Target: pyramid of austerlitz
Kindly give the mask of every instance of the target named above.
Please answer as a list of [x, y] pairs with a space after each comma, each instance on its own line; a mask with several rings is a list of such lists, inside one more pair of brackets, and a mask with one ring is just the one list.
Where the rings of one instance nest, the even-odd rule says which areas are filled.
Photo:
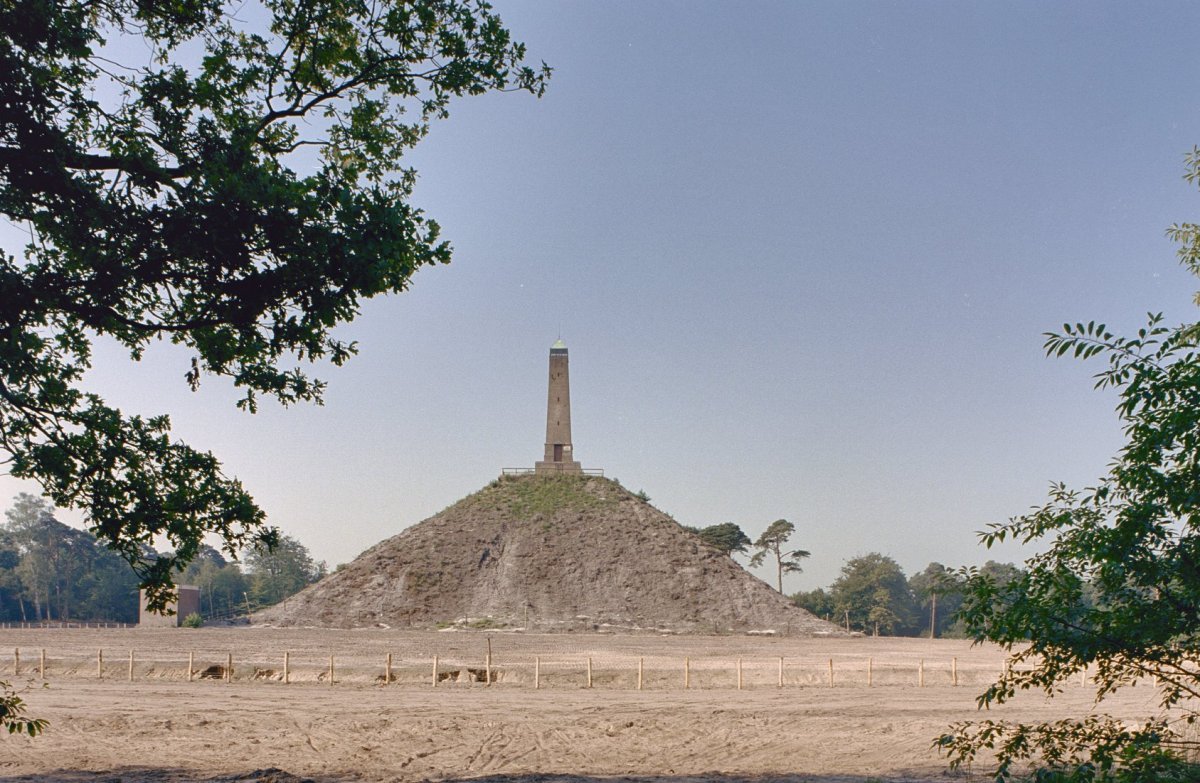
[[535, 630], [655, 629], [697, 633], [766, 630], [782, 634], [840, 633], [840, 628], [812, 616], [668, 517], [610, 479], [570, 474], [506, 476], [432, 517], [376, 545], [345, 566], [286, 601], [256, 614], [254, 622], [279, 626], [369, 627], [429, 627], [460, 622], [477, 627], [525, 627]]
[[583, 470], [574, 457], [571, 441], [566, 348], [559, 341], [551, 351], [545, 458], [524, 475], [505, 475], [439, 513], [372, 547], [352, 562], [294, 596], [253, 616], [254, 623], [278, 626], [366, 627], [441, 627], [454, 624], [478, 628], [524, 627], [530, 630], [650, 630], [703, 633], [757, 631], [791, 635], [841, 635], [841, 629], [806, 612], [653, 506], [612, 480]]

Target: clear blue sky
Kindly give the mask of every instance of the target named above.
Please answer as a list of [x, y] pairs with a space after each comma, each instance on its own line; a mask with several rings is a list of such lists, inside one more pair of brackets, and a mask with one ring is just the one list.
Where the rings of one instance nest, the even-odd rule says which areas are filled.
[[[848, 558], [873, 550], [893, 555], [910, 574], [934, 560], [952, 565], [1024, 558], [1020, 549], [984, 552], [974, 533], [1041, 502], [1050, 480], [1082, 485], [1098, 477], [1121, 441], [1111, 396], [1091, 391], [1092, 366], [1042, 357], [1041, 334], [1066, 320], [1103, 320], [1117, 330], [1134, 331], [1152, 309], [1174, 322], [1196, 318], [1193, 280], [1178, 266], [1164, 228], [1200, 214], [1200, 193], [1182, 181], [1182, 156], [1200, 141], [1195, 38], [1200, 9], [1195, 3], [1085, 3], [499, 2], [496, 8], [533, 57], [556, 68], [547, 97], [495, 95], [458, 102], [408, 162], [422, 175], [415, 201], [440, 222], [457, 251], [451, 266], [421, 271], [407, 294], [373, 302], [346, 332], [363, 350], [347, 367], [321, 373], [330, 383], [326, 406], [242, 414], [227, 386], [209, 379], [195, 395], [183, 381], [187, 357], [165, 348], [135, 366], [111, 348], [98, 351], [92, 387], [129, 412], [170, 412], [179, 436], [220, 456], [280, 526], [332, 566], [486, 485], [504, 467], [531, 466], [543, 447], [547, 350], [560, 333], [570, 348], [575, 450], [585, 467], [601, 468], [689, 526], [735, 521], [754, 537], [777, 517], [791, 519], [812, 558], [787, 590], [828, 585]], [[0, 476], [0, 500], [31, 487]]]

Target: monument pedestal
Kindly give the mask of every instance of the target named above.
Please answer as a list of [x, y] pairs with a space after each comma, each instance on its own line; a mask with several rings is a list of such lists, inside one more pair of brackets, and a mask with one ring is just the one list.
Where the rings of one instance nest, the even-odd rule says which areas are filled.
[[535, 474], [582, 474], [581, 463], [575, 461], [567, 462], [539, 461], [535, 463]]

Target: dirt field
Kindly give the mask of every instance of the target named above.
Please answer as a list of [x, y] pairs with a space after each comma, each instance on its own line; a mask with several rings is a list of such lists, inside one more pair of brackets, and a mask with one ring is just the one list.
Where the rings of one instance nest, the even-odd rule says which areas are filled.
[[[1003, 665], [1001, 651], [944, 640], [552, 635], [238, 628], [230, 629], [0, 630], [0, 676], [13, 679], [13, 649], [20, 648], [20, 682], [31, 713], [51, 721], [40, 738], [0, 737], [0, 781], [176, 780], [423, 780], [566, 781], [589, 783], [598, 778], [675, 783], [698, 781], [927, 781], [948, 778], [930, 743], [950, 722], [977, 717], [974, 698]], [[1090, 690], [1074, 685], [1052, 701], [1030, 694], [989, 716], [1026, 719], [1080, 716], [1092, 710]], [[1138, 686], [1105, 705], [1106, 710], [1131, 720], [1154, 712], [1153, 689]], [[490, 635], [494, 685], [469, 680], [484, 669]], [[216, 676], [187, 678], [189, 651], [196, 670]], [[383, 683], [387, 654], [392, 653], [393, 683]], [[48, 688], [37, 678], [44, 647]], [[231, 654], [233, 681], [220, 679]], [[288, 685], [283, 682], [283, 652], [288, 651]], [[592, 661], [593, 688], [586, 688], [588, 658]], [[434, 655], [442, 680], [432, 688]], [[97, 651], [103, 649], [102, 678], [98, 678]], [[334, 656], [334, 678], [329, 682], [329, 655]], [[129, 650], [135, 654], [130, 682]]]

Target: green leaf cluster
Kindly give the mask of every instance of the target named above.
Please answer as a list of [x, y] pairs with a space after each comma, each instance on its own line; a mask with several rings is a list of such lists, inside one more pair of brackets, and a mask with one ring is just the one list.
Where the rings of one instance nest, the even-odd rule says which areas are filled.
[[[41, 498], [23, 493], [15, 497], [0, 526], [0, 620], [27, 622], [51, 620], [99, 620], [132, 623], [137, 622], [138, 608], [137, 580], [124, 561], [101, 543], [93, 534], [65, 525], [54, 518], [52, 507]], [[152, 550], [146, 553], [148, 558], [154, 555]]]
[[[962, 636], [959, 610], [963, 601], [963, 580], [957, 572], [937, 562], [930, 563], [924, 570], [908, 578], [893, 558], [876, 551], [846, 560], [838, 577], [827, 589], [821, 588], [791, 595], [792, 602], [813, 614], [844, 626], [847, 631], [859, 631], [874, 635], [929, 636]], [[1013, 564], [989, 562], [979, 570], [1005, 580], [1020, 572]]]
[[[1042, 783], [1192, 783], [1200, 777], [1200, 768], [1182, 759], [1163, 745], [1163, 738], [1173, 733], [1166, 721], [1155, 718], [1134, 727], [1105, 715], [1090, 715], [1081, 719], [1069, 719], [1030, 725], [1014, 724], [990, 720], [961, 724], [935, 741], [935, 746], [962, 765], [972, 765], [982, 751], [999, 760], [991, 776], [995, 780], [1028, 779]], [[1034, 756], [1039, 760], [1031, 775], [1027, 773], [1023, 761]]]
[[[962, 635], [958, 613], [963, 601], [961, 578], [953, 570], [940, 563], [932, 562], [924, 570], [908, 578], [908, 586], [917, 607], [921, 627], [918, 631], [920, 635], [927, 635], [932, 638], [950, 635]], [[985, 568], [1016, 568], [990, 561]]]
[[[405, 290], [417, 269], [451, 260], [437, 223], [409, 203], [416, 177], [403, 158], [457, 97], [511, 89], [542, 95], [550, 69], [525, 65], [525, 52], [486, 3], [461, 0], [363, 3], [356, 0], [265, 0], [236, 11], [220, 0], [157, 3], [132, 0], [10, 0], [0, 3], [0, 215], [31, 236], [24, 250], [0, 249], [0, 445], [12, 475], [37, 481], [57, 507], [82, 509], [94, 532], [132, 564], [155, 607], [168, 600], [171, 576], [197, 554], [204, 534], [213, 533], [230, 554], [251, 542], [271, 546], [279, 539], [250, 495], [212, 455], [173, 438], [168, 417], [129, 415], [82, 388], [96, 338], [114, 339], [136, 360], [157, 340], [180, 344], [191, 356], [181, 373], [194, 390], [205, 376], [224, 376], [241, 392], [240, 406], [254, 412], [263, 396], [283, 403], [320, 402], [325, 384], [300, 368], [313, 360], [340, 365], [357, 351], [334, 330], [357, 315], [363, 299]], [[148, 559], [143, 548], [165, 537], [172, 554]]]
[[275, 547], [256, 546], [249, 549], [245, 559], [246, 568], [249, 573], [249, 597], [255, 606], [264, 606], [274, 604], [292, 595], [323, 577], [326, 572], [325, 563], [314, 561], [306, 547], [296, 539], [287, 535], [281, 535]]
[[49, 723], [44, 719], [32, 718], [27, 715], [25, 703], [7, 681], [0, 681], [0, 729], [4, 729], [10, 734], [26, 734], [33, 737], [44, 731]]
[[847, 560], [838, 578], [830, 587], [829, 597], [833, 605], [835, 620], [843, 620], [850, 629], [862, 630], [876, 636], [882, 634], [889, 635], [914, 631], [917, 624], [917, 606], [906, 576], [893, 558], [873, 552]]
[[700, 528], [686, 528], [691, 532], [697, 535], [703, 543], [730, 557], [735, 553], [745, 553], [753, 542], [736, 523], [728, 522]]
[[[1019, 759], [1041, 758], [1049, 769], [1091, 769], [1095, 780], [1160, 779], [1133, 776], [1141, 763], [1200, 749], [1193, 735], [1180, 729], [1199, 719], [1200, 677], [1194, 662], [1200, 658], [1200, 357], [1195, 350], [1196, 325], [1168, 327], [1153, 313], [1145, 327], [1132, 337], [1114, 335], [1102, 324], [1065, 324], [1061, 333], [1046, 335], [1045, 349], [1050, 355], [1105, 359], [1106, 365], [1096, 376], [1096, 387], [1118, 392], [1117, 411], [1126, 441], [1099, 482], [1083, 491], [1052, 484], [1048, 501], [1030, 513], [993, 526], [981, 536], [986, 546], [1002, 541], [1041, 542], [1047, 549], [1027, 561], [1024, 572], [1007, 581], [967, 568], [966, 595], [960, 614], [974, 638], [998, 643], [1011, 650], [1007, 673], [979, 697], [981, 706], [1004, 702], [1021, 690], [1036, 689], [1052, 694], [1085, 668], [1093, 675], [1098, 701], [1121, 688], [1148, 681], [1156, 687], [1161, 714], [1139, 729], [1089, 719], [1032, 727], [999, 723], [957, 725], [939, 743], [955, 765], [969, 763], [978, 747], [996, 748], [1003, 778]], [[1187, 225], [1170, 230], [1182, 244], [1181, 257], [1192, 271], [1199, 272], [1194, 227]], [[1189, 179], [1195, 181], [1200, 158], [1189, 155]]]

